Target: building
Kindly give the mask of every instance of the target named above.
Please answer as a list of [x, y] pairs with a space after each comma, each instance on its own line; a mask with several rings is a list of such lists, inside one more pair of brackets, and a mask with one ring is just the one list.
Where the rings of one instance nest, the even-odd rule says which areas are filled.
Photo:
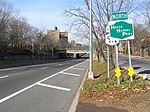
[[68, 47], [68, 32], [60, 32], [59, 37], [59, 46], [60, 44], [61, 48], [63, 48], [66, 47], [64, 48]]
[[48, 36], [52, 42], [51, 42], [53, 45], [54, 46], [52, 47], [63, 48], [68, 46], [68, 32], [59, 32], [61, 31], [57, 29], [59, 28], [55, 27], [54, 30], [48, 30], [47, 33]]

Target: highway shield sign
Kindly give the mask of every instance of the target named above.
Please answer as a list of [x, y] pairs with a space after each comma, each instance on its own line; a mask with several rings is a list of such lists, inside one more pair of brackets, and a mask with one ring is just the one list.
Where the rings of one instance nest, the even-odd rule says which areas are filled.
[[117, 40], [115, 39], [119, 40], [123, 40], [134, 39], [134, 35], [133, 22], [132, 20], [121, 20], [123, 21], [120, 20], [118, 21], [109, 21], [109, 25], [110, 35], [111, 38]]

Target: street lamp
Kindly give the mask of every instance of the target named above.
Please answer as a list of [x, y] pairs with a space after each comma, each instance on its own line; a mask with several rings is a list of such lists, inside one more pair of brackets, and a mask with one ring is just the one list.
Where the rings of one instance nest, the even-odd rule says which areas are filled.
[[89, 59], [90, 57], [89, 62], [90, 60], [89, 68], [88, 79], [94, 79], [93, 74], [93, 70], [92, 72], [93, 66], [93, 61], [92, 63], [93, 59], [93, 52], [92, 39], [92, 0], [90, 0], [90, 45], [89, 46], [90, 54]]

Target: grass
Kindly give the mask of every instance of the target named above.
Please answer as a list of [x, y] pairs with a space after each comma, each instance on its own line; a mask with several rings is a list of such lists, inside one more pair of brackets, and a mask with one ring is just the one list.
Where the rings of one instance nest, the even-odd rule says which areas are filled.
[[[94, 60], [93, 63], [93, 71], [95, 76], [98, 76], [104, 74], [102, 75], [107, 75], [107, 63], [100, 64], [98, 61]], [[110, 66], [110, 69], [112, 69], [112, 66]]]
[[[107, 93], [111, 93], [115, 96], [112, 97], [119, 98], [125, 98], [131, 96], [130, 94], [138, 94], [136, 93], [137, 91], [139, 92], [146, 88], [146, 84], [144, 80], [143, 82], [143, 79], [138, 77], [133, 80], [133, 82], [130, 82], [130, 77], [128, 75], [128, 71], [126, 70], [122, 70], [121, 72], [122, 74], [120, 78], [121, 82], [118, 86], [117, 81], [117, 77], [115, 75], [114, 68], [113, 70], [111, 66], [110, 74], [110, 78], [107, 77], [107, 64], [105, 63], [101, 64], [96, 61], [93, 61], [93, 69], [94, 75], [99, 76], [94, 80], [85, 80], [85, 81], [81, 90], [80, 97], [81, 100], [84, 100], [89, 98], [92, 99], [96, 99], [103, 96], [103, 95], [106, 96], [108, 95], [108, 97], [111, 96]], [[115, 94], [118, 94], [119, 96], [120, 97], [116, 97]], [[126, 91], [127, 90], [129, 91]]]

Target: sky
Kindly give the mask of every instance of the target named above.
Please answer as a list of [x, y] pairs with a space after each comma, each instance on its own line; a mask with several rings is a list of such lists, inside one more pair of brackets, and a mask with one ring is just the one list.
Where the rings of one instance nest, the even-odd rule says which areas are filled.
[[41, 30], [45, 30], [45, 31], [49, 30], [54, 29], [55, 26], [57, 26], [59, 30], [63, 32], [65, 31], [69, 32], [69, 41], [74, 40], [79, 43], [80, 43], [80, 40], [73, 38], [73, 35], [69, 29], [69, 27], [65, 24], [67, 24], [67, 20], [66, 19], [63, 15], [65, 9], [73, 5], [78, 4], [77, 0], [9, 0], [9, 1], [14, 7], [18, 12], [19, 10], [19, 15], [25, 17], [31, 25], [40, 29]]
[[67, 30], [67, 27], [65, 25], [65, 19], [62, 14], [65, 8], [66, 7], [70, 4], [69, 0], [10, 0], [10, 4], [11, 2], [17, 10], [19, 10], [21, 16], [25, 17], [27, 18], [29, 23], [34, 26], [40, 28], [38, 29], [44, 28], [53, 29], [56, 25], [61, 30]]
[[[74, 6], [81, 3], [80, 2], [78, 2], [82, 0], [8, 0], [9, 2], [13, 4], [15, 9], [19, 10], [21, 16], [25, 17], [31, 25], [40, 29], [41, 30], [45, 30], [45, 31], [53, 29], [56, 25], [61, 32], [65, 31], [69, 32], [69, 40], [74, 40], [79, 43], [80, 43], [81, 40], [77, 38], [74, 38], [74, 36], [71, 32], [69, 28], [66, 24], [67, 24], [67, 20], [66, 19], [63, 15], [64, 10], [68, 8], [69, 7]], [[139, 1], [144, 1], [142, 0], [136, 0]]]

